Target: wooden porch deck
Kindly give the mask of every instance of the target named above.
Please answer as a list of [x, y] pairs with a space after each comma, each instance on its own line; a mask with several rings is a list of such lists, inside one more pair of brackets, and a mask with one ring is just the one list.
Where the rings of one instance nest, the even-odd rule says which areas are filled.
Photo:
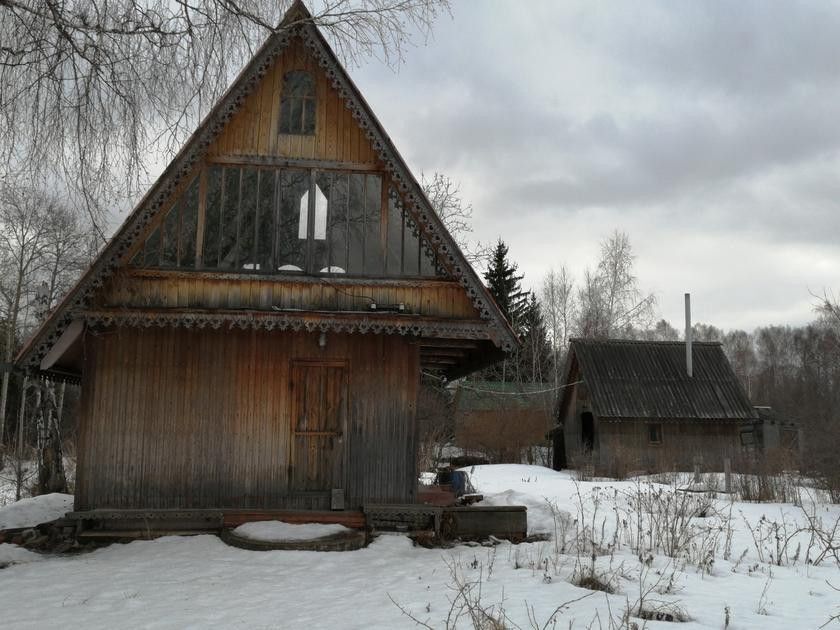
[[361, 510], [321, 511], [290, 510], [222, 509], [200, 509], [184, 510], [172, 509], [130, 510], [99, 509], [67, 513], [65, 520], [75, 524], [77, 537], [108, 540], [222, 532], [248, 522], [276, 520], [292, 523], [340, 524], [352, 529], [407, 532], [421, 530], [434, 531], [435, 535], [450, 539], [459, 538], [481, 539], [493, 536], [514, 541], [524, 540], [527, 535], [527, 509], [523, 506], [440, 506], [417, 504], [369, 504]]
[[188, 510], [170, 509], [97, 509], [67, 513], [65, 519], [75, 523], [78, 537], [111, 539], [123, 537], [152, 537], [176, 533], [183, 534], [215, 533], [236, 527], [244, 523], [258, 521], [278, 520], [290, 523], [307, 523], [340, 524], [353, 529], [366, 529], [366, 519], [364, 513], [360, 511], [257, 510], [253, 509], [192, 509]]

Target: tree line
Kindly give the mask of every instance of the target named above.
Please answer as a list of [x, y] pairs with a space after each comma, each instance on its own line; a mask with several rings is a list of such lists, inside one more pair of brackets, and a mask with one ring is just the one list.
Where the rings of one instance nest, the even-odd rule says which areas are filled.
[[[599, 257], [594, 267], [584, 270], [579, 284], [566, 266], [547, 270], [537, 291], [523, 291], [517, 265], [511, 258], [508, 246], [499, 239], [489, 258], [484, 276], [490, 292], [521, 340], [522, 346], [509, 357], [505, 365], [495, 366], [484, 372], [483, 377], [512, 382], [560, 384], [570, 337], [662, 341], [680, 341], [684, 336], [670, 322], [657, 317], [655, 294], [641, 290], [633, 268], [635, 258], [627, 233], [615, 231], [600, 243]], [[786, 417], [828, 419], [840, 405], [840, 310], [834, 295], [815, 296], [815, 320], [803, 326], [775, 325], [761, 326], [752, 331], [738, 330], [726, 331], [711, 324], [695, 323], [692, 328], [693, 339], [719, 343], [753, 404], [770, 406]]]

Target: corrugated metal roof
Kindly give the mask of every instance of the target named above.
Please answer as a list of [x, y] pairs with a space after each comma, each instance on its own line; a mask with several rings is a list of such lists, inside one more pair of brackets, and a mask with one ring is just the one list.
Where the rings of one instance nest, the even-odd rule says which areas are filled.
[[[574, 378], [582, 378], [588, 389], [593, 412], [601, 418], [719, 419], [752, 419], [757, 415], [728, 361], [719, 343], [697, 342], [693, 344], [693, 376], [689, 378], [686, 371], [684, 342], [666, 342], [572, 339], [567, 383]], [[571, 374], [571, 367], [576, 365], [578, 375]]]

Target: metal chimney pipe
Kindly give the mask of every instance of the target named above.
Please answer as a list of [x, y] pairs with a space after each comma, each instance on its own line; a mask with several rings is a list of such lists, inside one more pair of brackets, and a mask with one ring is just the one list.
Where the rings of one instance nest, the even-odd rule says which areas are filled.
[[686, 367], [687, 375], [689, 378], [693, 377], [692, 352], [692, 333], [693, 335], [691, 319], [690, 293], [685, 293], [685, 334], [686, 356]]

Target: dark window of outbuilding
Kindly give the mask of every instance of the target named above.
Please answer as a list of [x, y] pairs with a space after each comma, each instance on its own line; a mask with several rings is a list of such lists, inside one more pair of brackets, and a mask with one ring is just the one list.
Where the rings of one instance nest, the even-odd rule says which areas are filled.
[[658, 423], [653, 424], [648, 424], [648, 440], [650, 444], [662, 444], [662, 425]]
[[304, 71], [289, 71], [284, 77], [281, 99], [279, 133], [295, 135], [313, 135], [315, 131], [315, 114], [316, 110], [315, 83], [314, 77], [308, 72]]
[[581, 415], [581, 440], [582, 446], [585, 451], [593, 451], [595, 444], [595, 432], [594, 417], [592, 413], [588, 411], [584, 411]]

